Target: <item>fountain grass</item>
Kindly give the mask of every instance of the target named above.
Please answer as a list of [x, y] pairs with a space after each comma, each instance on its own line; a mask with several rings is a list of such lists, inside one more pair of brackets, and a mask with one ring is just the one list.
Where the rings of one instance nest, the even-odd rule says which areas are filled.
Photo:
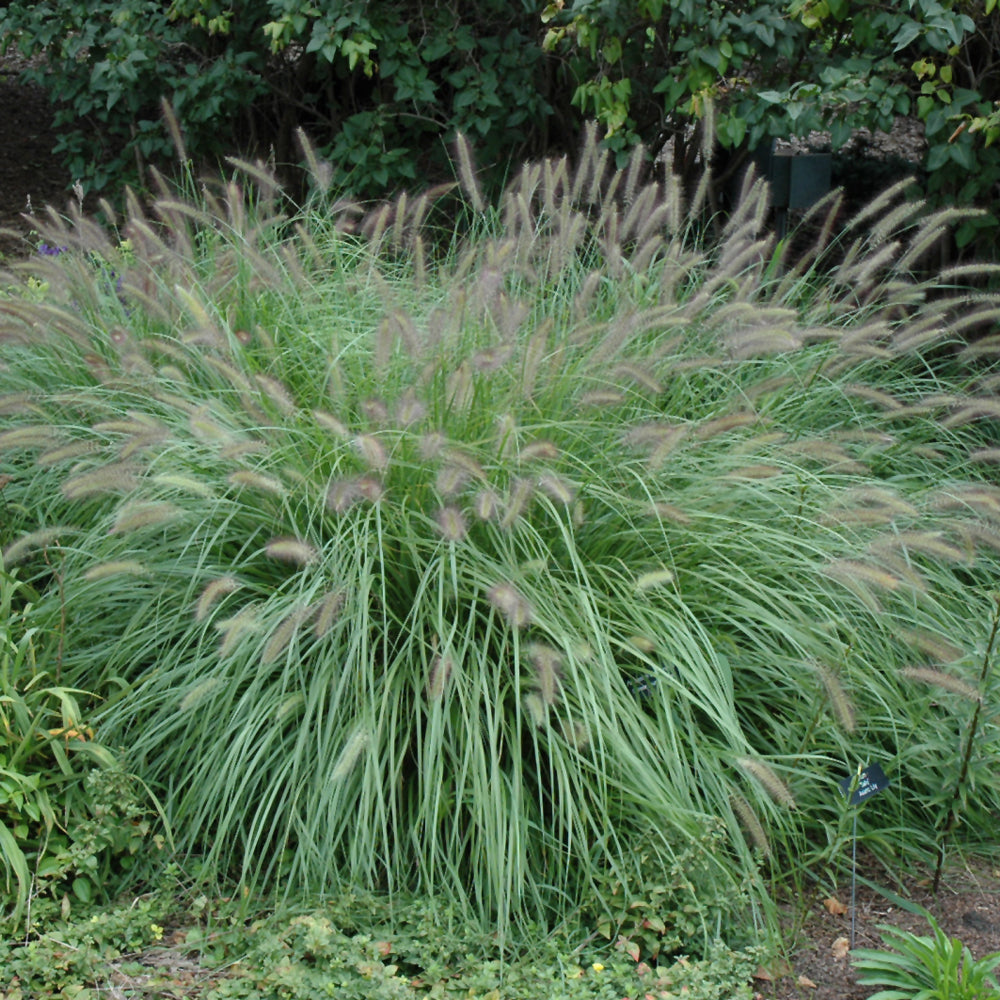
[[[46, 242], [65, 251], [28, 262], [0, 301], [0, 459], [5, 479], [4, 559], [38, 590], [36, 612], [64, 635], [52, 667], [66, 684], [101, 693], [100, 730], [162, 799], [180, 848], [217, 873], [257, 884], [330, 893], [348, 886], [443, 895], [505, 935], [592, 905], [609, 873], [626, 886], [698, 856], [671, 888], [675, 914], [692, 905], [701, 938], [772, 919], [774, 886], [837, 866], [847, 827], [838, 781], [873, 760], [895, 777], [868, 841], [887, 856], [936, 857], [933, 803], [957, 767], [964, 696], [905, 673], [932, 666], [976, 686], [1000, 564], [1000, 488], [995, 483], [1000, 298], [968, 287], [985, 268], [918, 277], [912, 267], [952, 216], [928, 214], [894, 189], [846, 225], [833, 198], [815, 209], [813, 246], [793, 259], [767, 230], [767, 190], [750, 181], [717, 240], [699, 236], [703, 193], [644, 178], [640, 160], [616, 172], [591, 135], [579, 157], [524, 166], [495, 206], [479, 203], [469, 160], [459, 157], [471, 234], [450, 236], [434, 206], [459, 190], [404, 197], [369, 211], [321, 195], [287, 218], [275, 182], [259, 165], [235, 164], [232, 179], [192, 194], [164, 190], [148, 211], [135, 200], [112, 231], [78, 215], [38, 223]], [[987, 766], [998, 736], [989, 716], [972, 759], [979, 800], [966, 806], [969, 829], [1000, 806], [1000, 784]]]

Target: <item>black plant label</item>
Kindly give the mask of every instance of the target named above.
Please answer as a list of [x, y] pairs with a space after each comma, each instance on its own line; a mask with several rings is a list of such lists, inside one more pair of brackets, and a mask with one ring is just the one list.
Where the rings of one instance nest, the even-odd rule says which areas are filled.
[[839, 784], [845, 795], [849, 796], [849, 805], [857, 805], [889, 787], [890, 781], [879, 764], [873, 763], [859, 772], [856, 779], [852, 776], [844, 779]]

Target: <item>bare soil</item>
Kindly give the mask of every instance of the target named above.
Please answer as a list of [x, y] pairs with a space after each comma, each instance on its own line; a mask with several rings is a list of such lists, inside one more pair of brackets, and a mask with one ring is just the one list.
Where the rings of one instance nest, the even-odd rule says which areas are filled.
[[[879, 927], [887, 925], [925, 936], [932, 935], [926, 920], [894, 903], [892, 894], [925, 908], [949, 937], [959, 939], [977, 960], [1000, 949], [1000, 867], [995, 863], [981, 862], [948, 871], [935, 895], [931, 890], [931, 877], [918, 876], [904, 877], [902, 885], [893, 884], [891, 879], [873, 874], [870, 862], [858, 882], [852, 921], [850, 884], [846, 884], [832, 894], [817, 892], [814, 898], [787, 905], [790, 944], [788, 958], [761, 969], [754, 986], [759, 1000], [864, 1000], [880, 988], [859, 985], [847, 951], [853, 935], [855, 948], [885, 948]], [[877, 891], [864, 882], [885, 885], [891, 895]]]

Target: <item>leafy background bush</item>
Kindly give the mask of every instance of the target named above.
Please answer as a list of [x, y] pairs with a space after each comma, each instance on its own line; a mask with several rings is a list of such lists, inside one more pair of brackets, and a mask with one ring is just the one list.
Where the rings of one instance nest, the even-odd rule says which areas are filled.
[[956, 226], [955, 245], [991, 255], [997, 224], [994, 208], [1000, 169], [995, 151], [967, 124], [988, 121], [999, 95], [1000, 15], [993, 0], [923, 0], [891, 6], [868, 0], [804, 0], [701, 4], [688, 0], [589, 0], [568, 5], [488, 0], [474, 5], [427, 3], [422, 0], [316, 5], [300, 0], [254, 0], [234, 5], [215, 0], [12, 3], [0, 15], [0, 32], [25, 55], [41, 58], [25, 74], [52, 94], [62, 135], [57, 155], [71, 181], [81, 179], [88, 190], [116, 195], [123, 183], [148, 186], [147, 165], [169, 166], [175, 144], [160, 112], [165, 98], [183, 129], [186, 152], [200, 167], [233, 152], [272, 160], [284, 169], [298, 161], [293, 129], [304, 126], [328, 157], [336, 186], [370, 198], [448, 174], [447, 145], [459, 131], [474, 141], [485, 176], [496, 188], [523, 160], [574, 148], [588, 119], [597, 118], [622, 166], [639, 142], [693, 184], [699, 170], [700, 135], [707, 130], [725, 151], [720, 186], [762, 142], [829, 129], [835, 151], [860, 127], [888, 129], [900, 115], [922, 122], [928, 146], [920, 167], [924, 192], [939, 205], [955, 203], [983, 208]]
[[[536, 41], [534, 4], [490, 0], [474, 5], [401, 2], [317, 6], [292, 0], [254, 0], [234, 7], [214, 0], [176, 0], [169, 4], [139, 0], [124, 3], [102, 2], [11, 4], [0, 18], [0, 27], [24, 54], [44, 58], [25, 74], [60, 101], [55, 122], [65, 129], [57, 153], [72, 177], [85, 180], [90, 191], [117, 190], [124, 183], [147, 185], [146, 164], [169, 165], [175, 142], [162, 118], [161, 100], [166, 99], [183, 128], [185, 148], [197, 164], [213, 166], [225, 153], [242, 152], [272, 159], [284, 167], [299, 159], [292, 141], [294, 127], [306, 126], [330, 157], [336, 186], [372, 195], [398, 189], [446, 168], [447, 149], [442, 141], [459, 129], [474, 137], [481, 157], [502, 169], [512, 158], [538, 154], [554, 136], [553, 101], [559, 100], [556, 82]], [[105, 146], [95, 150], [95, 135]]]
[[[458, 165], [477, 230], [438, 258], [425, 226], [433, 200], [412, 194], [371, 211], [317, 201], [292, 221], [279, 216], [275, 183], [255, 165], [196, 202], [165, 194], [148, 214], [135, 199], [116, 233], [83, 218], [38, 223], [48, 246], [65, 249], [25, 265], [36, 285], [4, 297], [1, 437], [13, 520], [3, 557], [36, 589], [39, 626], [65, 632], [62, 683], [101, 694], [100, 733], [162, 798], [181, 850], [210, 872], [291, 893], [354, 886], [436, 894], [505, 934], [532, 935], [593, 899], [606, 900], [593, 924], [622, 928], [633, 901], [653, 910], [655, 937], [704, 950], [719, 932], [741, 933], [772, 918], [769, 877], [796, 879], [839, 862], [849, 823], [837, 783], [871, 759], [898, 776], [871, 846], [886, 855], [934, 859], [956, 785], [975, 779], [978, 798], [961, 806], [973, 833], [997, 807], [995, 721], [985, 717], [968, 773], [958, 773], [969, 704], [991, 700], [1000, 501], [994, 475], [997, 298], [961, 289], [989, 268], [955, 268], [923, 281], [910, 268], [953, 220], [888, 191], [835, 237], [836, 199], [817, 210], [818, 240], [793, 258], [766, 233], [766, 191], [749, 187], [716, 245], [693, 230], [708, 184], [687, 201], [679, 181], [647, 183], [640, 155], [619, 171], [591, 134], [576, 165], [558, 159], [524, 167], [492, 209], [463, 146]], [[649, 871], [691, 873], [653, 890]]]

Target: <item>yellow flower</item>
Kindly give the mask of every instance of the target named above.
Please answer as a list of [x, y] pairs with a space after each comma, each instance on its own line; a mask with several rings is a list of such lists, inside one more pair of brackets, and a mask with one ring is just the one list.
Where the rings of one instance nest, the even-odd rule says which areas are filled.
[[149, 926], [154, 940], [158, 941], [162, 940], [164, 931], [162, 927], [154, 923]]
[[592, 968], [595, 973], [599, 973], [604, 970], [605, 967], [600, 962], [595, 962], [592, 964]]

